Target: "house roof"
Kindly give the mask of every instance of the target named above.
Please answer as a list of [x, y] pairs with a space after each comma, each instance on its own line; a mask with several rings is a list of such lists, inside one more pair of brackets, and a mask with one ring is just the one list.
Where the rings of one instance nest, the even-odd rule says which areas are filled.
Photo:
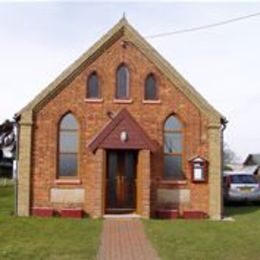
[[244, 165], [260, 165], [260, 154], [249, 154], [246, 159], [244, 163]]
[[257, 169], [258, 171], [259, 166], [257, 165], [252, 165], [248, 166], [245, 166], [240, 169], [231, 171], [224, 171], [224, 175], [235, 174], [249, 174], [253, 175], [256, 174]]
[[242, 170], [240, 171], [243, 171], [247, 173], [254, 174], [255, 174], [259, 167], [259, 165], [252, 165], [248, 166], [244, 166]]
[[219, 120], [222, 122], [226, 119], [206, 101], [164, 58], [129, 24], [127, 20], [123, 17], [120, 21], [99, 40], [88, 50], [64, 71], [49, 85], [26, 106], [16, 114], [16, 118], [25, 112], [29, 112], [39, 111], [49, 100], [55, 96], [75, 78], [84, 68], [98, 57], [110, 46], [121, 37], [124, 36], [124, 40], [128, 41], [135, 45], [148, 59], [154, 63], [157, 67], [180, 91], [184, 93], [187, 98], [193, 103], [205, 114], [209, 117]]
[[[156, 149], [156, 145], [150, 138], [147, 134], [134, 118], [130, 114], [127, 109], [124, 108], [116, 115], [108, 123], [90, 142], [88, 146], [93, 153], [99, 148], [112, 149], [144, 149], [151, 150], [153, 153]], [[124, 131], [127, 135], [127, 139], [123, 142], [120, 137]]]

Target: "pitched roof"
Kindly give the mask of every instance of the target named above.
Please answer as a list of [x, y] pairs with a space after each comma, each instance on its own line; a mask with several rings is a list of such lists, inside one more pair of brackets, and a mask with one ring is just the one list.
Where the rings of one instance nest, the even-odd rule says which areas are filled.
[[249, 154], [246, 159], [244, 163], [244, 165], [260, 165], [260, 154]]
[[[128, 111], [128, 110], [124, 108], [93, 138], [88, 145], [88, 146], [93, 153], [99, 148], [114, 149], [145, 149], [150, 150], [153, 152], [157, 149], [155, 144]], [[126, 132], [128, 136], [127, 135], [127, 140], [123, 141], [119, 138], [122, 132]]]
[[73, 79], [89, 64], [99, 56], [118, 39], [123, 36], [137, 47], [148, 59], [154, 63], [157, 67], [180, 91], [184, 93], [187, 98], [209, 117], [219, 118], [221, 121], [226, 119], [206, 101], [164, 58], [130, 25], [126, 19], [124, 17], [110, 30], [88, 50], [64, 71], [49, 85], [26, 106], [19, 112], [15, 115], [18, 116], [27, 111], [37, 111], [49, 101], [52, 97], [56, 95]]

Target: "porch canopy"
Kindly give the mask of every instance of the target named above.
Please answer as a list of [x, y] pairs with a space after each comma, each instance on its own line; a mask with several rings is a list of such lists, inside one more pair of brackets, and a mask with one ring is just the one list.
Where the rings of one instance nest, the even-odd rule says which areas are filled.
[[91, 151], [94, 152], [99, 148], [108, 149], [145, 149], [150, 151], [155, 152], [156, 148], [156, 145], [154, 141], [150, 139], [148, 135], [128, 111], [128, 110], [124, 108], [115, 116], [111, 120], [94, 138], [88, 145]]

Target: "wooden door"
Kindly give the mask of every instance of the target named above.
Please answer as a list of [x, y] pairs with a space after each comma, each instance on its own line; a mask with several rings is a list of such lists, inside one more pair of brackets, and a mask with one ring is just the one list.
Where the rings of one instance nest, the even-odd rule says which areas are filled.
[[107, 163], [106, 194], [106, 213], [124, 213], [131, 212], [135, 211], [136, 207], [136, 168], [137, 152], [129, 150], [109, 150], [107, 153]]

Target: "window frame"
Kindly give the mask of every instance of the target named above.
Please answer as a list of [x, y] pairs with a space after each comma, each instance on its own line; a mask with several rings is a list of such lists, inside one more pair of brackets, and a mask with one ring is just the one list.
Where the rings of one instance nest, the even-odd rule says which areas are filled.
[[[57, 157], [56, 164], [57, 162], [56, 173], [56, 180], [76, 180], [79, 178], [80, 158], [80, 126], [79, 122], [77, 118], [73, 112], [70, 111], [68, 112], [62, 116], [58, 122], [57, 141]], [[65, 155], [67, 154], [71, 154], [76, 155], [76, 171], [74, 175], [66, 176], [62, 176], [60, 173], [60, 167], [61, 155]], [[66, 151], [65, 152], [60, 150], [61, 146], [60, 141], [61, 133], [63, 132], [76, 132], [76, 140], [77, 144], [76, 145], [76, 152]], [[62, 129], [61, 126], [62, 122], [66, 116], [67, 116], [71, 114], [74, 118], [75, 120], [77, 125], [77, 129]]]
[[[157, 102], [159, 100], [158, 87], [158, 82], [157, 78], [154, 73], [152, 73], [152, 72], [148, 74], [145, 79], [144, 86], [143, 101], [146, 102]], [[149, 77], [153, 76], [151, 77], [153, 77], [155, 84], [155, 97], [152, 99], [150, 99], [146, 98], [147, 88], [147, 82]]]
[[[126, 101], [130, 100], [130, 72], [129, 67], [124, 63], [122, 63], [117, 67], [115, 77], [116, 75], [116, 79], [115, 94], [115, 100], [119, 100]], [[118, 85], [119, 87], [118, 78], [118, 74], [121, 67], [124, 67], [126, 70], [127, 74], [127, 78], [126, 83], [127, 81], [126, 90], [126, 96], [118, 96]]]
[[[91, 72], [88, 76], [86, 80], [86, 90], [85, 99], [88, 100], [100, 100], [102, 95], [101, 94], [100, 79], [98, 74], [96, 70], [95, 70]], [[98, 92], [97, 90], [98, 95], [95, 97], [93, 97], [89, 96], [90, 90], [89, 92], [90, 83], [89, 85], [91, 77], [95, 75], [97, 80], [97, 84]]]
[[[165, 181], [175, 181], [177, 182], [186, 180], [186, 178], [185, 174], [183, 170], [184, 160], [184, 125], [182, 121], [176, 114], [171, 114], [165, 118], [163, 125], [163, 169], [163, 174], [162, 174], [164, 182]], [[182, 178], [166, 177], [165, 174], [164, 170], [165, 156], [167, 156], [180, 157], [181, 161], [181, 172]], [[167, 134], [168, 133], [176, 133], [181, 134], [181, 152], [175, 152], [169, 153], [165, 152], [164, 148], [165, 144], [165, 134]], [[170, 129], [165, 127], [167, 121], [171, 116], [175, 117], [179, 122], [181, 125], [180, 129], [174, 128]]]

